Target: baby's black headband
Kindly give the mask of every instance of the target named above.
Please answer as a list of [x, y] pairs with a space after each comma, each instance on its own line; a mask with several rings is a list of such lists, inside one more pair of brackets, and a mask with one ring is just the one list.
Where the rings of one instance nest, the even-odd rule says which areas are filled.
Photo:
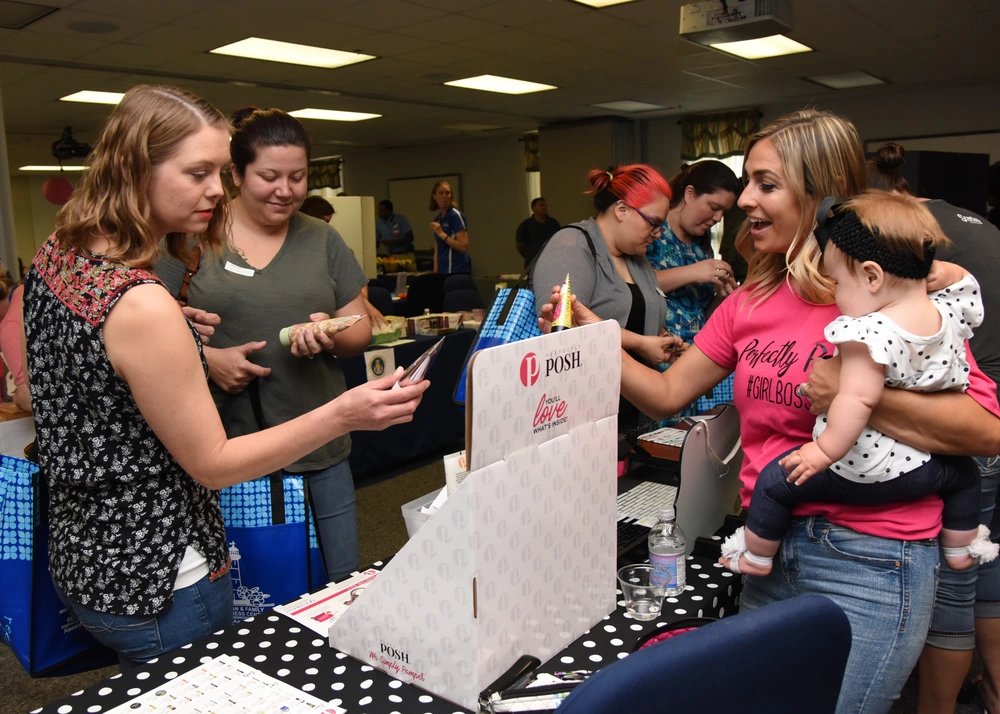
[[910, 252], [895, 249], [878, 238], [878, 229], [869, 230], [853, 211], [842, 209], [843, 200], [828, 195], [820, 204], [817, 213], [817, 224], [814, 234], [822, 252], [830, 240], [844, 253], [861, 262], [873, 261], [879, 264], [885, 272], [907, 279], [924, 279], [928, 276], [935, 253], [934, 247], [928, 242], [923, 243], [924, 255], [922, 259]]

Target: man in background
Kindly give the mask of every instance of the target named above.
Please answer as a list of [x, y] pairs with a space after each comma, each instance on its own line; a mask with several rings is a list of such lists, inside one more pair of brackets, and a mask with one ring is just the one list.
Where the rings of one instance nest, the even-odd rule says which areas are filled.
[[537, 255], [551, 236], [560, 229], [560, 222], [548, 215], [546, 200], [542, 197], [537, 197], [531, 201], [531, 209], [532, 215], [521, 222], [516, 231], [516, 248], [518, 252], [524, 259], [525, 267]]
[[412, 229], [406, 217], [401, 214], [395, 213], [393, 203], [387, 199], [378, 202], [377, 211], [378, 219], [376, 224], [377, 238], [377, 255], [387, 255], [413, 252], [414, 248], [414, 237]]
[[319, 195], [309, 195], [304, 200], [298, 211], [329, 223], [334, 215], [335, 210], [331, 203]]

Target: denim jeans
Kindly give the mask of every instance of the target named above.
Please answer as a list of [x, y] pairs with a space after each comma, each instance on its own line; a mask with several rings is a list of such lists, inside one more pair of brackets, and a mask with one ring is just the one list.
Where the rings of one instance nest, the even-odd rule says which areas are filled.
[[348, 461], [345, 459], [339, 463], [325, 469], [305, 473], [308, 483], [311, 505], [316, 522], [318, 539], [330, 581], [338, 581], [348, 576], [359, 567], [359, 547], [356, 500], [353, 478]]
[[[942, 560], [936, 599], [927, 644], [943, 649], [965, 651], [975, 649], [975, 618], [1000, 618], [1000, 558], [982, 566], [977, 566], [961, 571], [954, 571]], [[981, 473], [981, 506], [979, 522], [990, 526], [992, 541], [1000, 540], [1000, 509], [995, 509], [1000, 483], [1000, 456], [976, 457]]]
[[126, 616], [100, 612], [70, 601], [56, 584], [56, 592], [90, 634], [102, 644], [117, 652], [122, 670], [134, 667], [231, 625], [233, 597], [231, 578], [229, 572], [213, 581], [206, 576], [193, 585], [174, 592], [173, 600], [166, 610], [156, 615]]
[[848, 616], [852, 631], [852, 644], [837, 708], [839, 714], [871, 714], [887, 712], [899, 694], [923, 647], [932, 612], [938, 560], [937, 540], [911, 541], [892, 540], [862, 534], [819, 517], [795, 518], [782, 541], [771, 575], [764, 577], [745, 576], [740, 609], [750, 609], [805, 593], [825, 595], [838, 604]]

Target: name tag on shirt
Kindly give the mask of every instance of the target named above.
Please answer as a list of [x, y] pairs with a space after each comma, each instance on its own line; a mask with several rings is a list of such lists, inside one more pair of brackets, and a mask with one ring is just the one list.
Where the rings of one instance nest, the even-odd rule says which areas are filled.
[[242, 267], [234, 264], [227, 260], [224, 266], [225, 270], [247, 277], [253, 277], [256, 272], [252, 269]]

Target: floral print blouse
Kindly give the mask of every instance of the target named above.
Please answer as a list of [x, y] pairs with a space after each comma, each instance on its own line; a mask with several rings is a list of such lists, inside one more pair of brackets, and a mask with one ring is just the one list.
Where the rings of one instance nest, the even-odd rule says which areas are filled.
[[[667, 313], [663, 326], [671, 333], [690, 343], [696, 333], [702, 329], [706, 320], [706, 311], [714, 296], [714, 288], [708, 284], [689, 284], [666, 294]], [[662, 270], [690, 265], [707, 259], [712, 256], [697, 244], [689, 245], [675, 236], [668, 225], [664, 222], [664, 232], [660, 237], [654, 240], [647, 250], [646, 256], [655, 270]]]
[[[194, 481], [178, 466], [141, 415], [127, 383], [117, 375], [107, 356], [102, 324], [120, 297], [133, 286], [160, 282], [151, 273], [60, 247], [52, 236], [35, 257], [25, 283], [25, 323], [40, 465], [49, 487], [49, 555], [52, 577], [70, 600], [94, 610], [121, 615], [155, 615], [170, 605], [178, 567], [188, 545], [205, 556], [215, 578], [228, 570], [228, 556], [217, 494]], [[192, 335], [201, 353], [201, 342], [192, 328]]]

